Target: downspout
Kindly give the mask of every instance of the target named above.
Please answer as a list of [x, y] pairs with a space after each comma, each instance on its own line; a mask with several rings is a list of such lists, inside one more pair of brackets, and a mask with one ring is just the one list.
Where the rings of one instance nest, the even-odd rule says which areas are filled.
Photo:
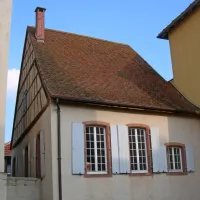
[[61, 141], [60, 126], [60, 109], [59, 100], [57, 97], [56, 101], [57, 109], [57, 134], [58, 138], [57, 142], [58, 152], [58, 182], [59, 196], [59, 200], [62, 200], [62, 180], [61, 173], [62, 175], [61, 171], [62, 173], [61, 162]]

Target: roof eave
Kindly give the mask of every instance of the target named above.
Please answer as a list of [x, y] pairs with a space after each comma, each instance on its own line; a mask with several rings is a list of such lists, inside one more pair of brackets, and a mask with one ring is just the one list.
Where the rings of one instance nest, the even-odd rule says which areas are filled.
[[117, 103], [102, 101], [92, 100], [86, 99], [82, 99], [70, 98], [59, 96], [52, 96], [50, 97], [54, 100], [59, 99], [61, 103], [70, 103], [68, 102], [75, 103], [81, 103], [93, 106], [100, 106], [107, 107], [127, 109], [137, 111], [142, 111], [152, 113], [172, 114], [185, 115], [197, 117], [200, 117], [200, 112], [196, 111], [185, 110], [181, 109], [169, 109], [157, 108], [141, 106], [127, 104]]
[[159, 39], [163, 39], [168, 40], [169, 39], [168, 36], [168, 32], [164, 32], [166, 31], [163, 32], [163, 30], [160, 34], [158, 34], [157, 38]]

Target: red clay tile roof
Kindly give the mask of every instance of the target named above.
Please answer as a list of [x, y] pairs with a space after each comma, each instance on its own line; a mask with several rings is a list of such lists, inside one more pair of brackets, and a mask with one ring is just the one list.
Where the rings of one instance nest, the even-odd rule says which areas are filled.
[[197, 108], [186, 100], [171, 84], [166, 81], [139, 55], [131, 47], [127, 45], [107, 41], [69, 33], [45, 29], [45, 43], [37, 42], [34, 35], [35, 31], [34, 27], [28, 27], [27, 31], [31, 34], [31, 36], [37, 60], [39, 72], [42, 78], [45, 87], [52, 98], [58, 97], [62, 99], [71, 100], [75, 100], [87, 102], [96, 102], [100, 104], [124, 105], [132, 107], [152, 109], [189, 112], [194, 113]]
[[4, 149], [4, 155], [10, 155], [11, 154], [10, 145], [12, 143], [8, 142], [6, 144], [5, 142]]
[[200, 0], [196, 0], [188, 6], [182, 13], [169, 24], [166, 28], [162, 30], [162, 32], [158, 34], [157, 38], [164, 39], [168, 39], [168, 33], [175, 27], [179, 24], [187, 17], [195, 10], [200, 6]]

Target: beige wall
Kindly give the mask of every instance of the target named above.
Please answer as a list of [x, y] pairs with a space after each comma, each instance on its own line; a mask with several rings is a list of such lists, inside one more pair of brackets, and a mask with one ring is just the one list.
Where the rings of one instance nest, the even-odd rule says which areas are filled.
[[4, 139], [5, 123], [5, 119], [6, 99], [6, 92], [7, 80], [8, 60], [9, 45], [10, 29], [11, 18], [12, 4], [12, 0], [0, 0], [0, 92], [1, 96], [0, 113], [0, 172], [4, 172]]
[[45, 146], [45, 176], [41, 183], [41, 191], [43, 198], [42, 200], [52, 200], [52, 176], [51, 153], [51, 130], [50, 107], [47, 108], [47, 109], [33, 127], [23, 140], [12, 152], [13, 156], [17, 156], [18, 163], [17, 167], [16, 176], [19, 177], [23, 177], [24, 175], [23, 162], [22, 150], [29, 144], [30, 141], [30, 147], [31, 167], [31, 177], [35, 177], [34, 166], [34, 158], [33, 141], [36, 136], [39, 132], [39, 131], [44, 130]]
[[200, 96], [198, 92], [199, 90], [200, 80], [199, 76], [200, 72], [200, 58], [199, 54], [200, 50], [200, 25], [199, 27], [200, 19], [200, 7], [191, 15], [186, 19], [179, 25], [169, 34], [169, 38], [172, 62], [174, 79], [173, 83], [182, 94], [190, 101], [196, 105], [200, 107]]
[[6, 185], [7, 189], [6, 200], [42, 200], [41, 197], [41, 192], [40, 188], [41, 184], [41, 181], [35, 178], [19, 178], [9, 177], [8, 179], [7, 177]]
[[[200, 150], [200, 125], [199, 120], [180, 117], [176, 117], [158, 116], [112, 111], [88, 109], [85, 108], [61, 106], [61, 120], [62, 166], [63, 199], [84, 200], [103, 200], [101, 199], [118, 200], [167, 200], [171, 199], [176, 200], [199, 200], [200, 198], [199, 188], [200, 182], [200, 162], [199, 158]], [[71, 130], [71, 122], [78, 122], [89, 121], [94, 120], [107, 122], [111, 124], [115, 124], [140, 123], [148, 125], [152, 127], [156, 126], [160, 128], [161, 142], [163, 144], [167, 142], [181, 142], [194, 147], [195, 161], [196, 172], [185, 176], [171, 176], [164, 174], [155, 174], [152, 176], [131, 177], [127, 175], [115, 175], [111, 178], [85, 178], [82, 176], [73, 176], [71, 166]], [[51, 124], [52, 130], [51, 134], [52, 140], [52, 158], [53, 190], [54, 200], [58, 200], [57, 164], [57, 118], [56, 107], [52, 105], [51, 112]]]

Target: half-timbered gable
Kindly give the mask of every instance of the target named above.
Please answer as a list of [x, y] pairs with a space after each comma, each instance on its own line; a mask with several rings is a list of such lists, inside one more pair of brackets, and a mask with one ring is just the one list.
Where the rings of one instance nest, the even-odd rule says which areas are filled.
[[44, 89], [41, 83], [40, 76], [38, 72], [37, 64], [35, 52], [31, 41], [31, 37], [28, 32], [26, 36], [24, 50], [22, 60], [22, 64], [20, 72], [20, 77], [18, 87], [16, 106], [15, 111], [15, 115], [14, 119], [12, 145], [15, 146], [20, 140], [23, 136], [37, 119], [40, 114], [47, 103], [47, 97]]

